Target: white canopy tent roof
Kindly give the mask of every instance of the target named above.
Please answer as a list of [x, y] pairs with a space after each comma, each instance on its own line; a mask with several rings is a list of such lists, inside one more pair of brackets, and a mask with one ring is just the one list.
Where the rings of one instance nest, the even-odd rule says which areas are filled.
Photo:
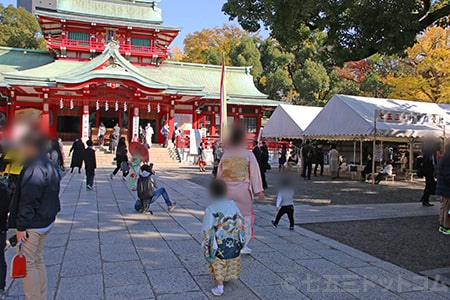
[[299, 138], [303, 136], [303, 132], [319, 113], [323, 109], [319, 107], [300, 106], [284, 104], [280, 104], [276, 109], [263, 129], [262, 137], [277, 138]]
[[377, 122], [377, 139], [395, 141], [404, 140], [406, 141], [417, 138], [421, 138], [443, 136], [444, 130], [442, 126], [433, 123], [429, 120], [432, 116], [437, 115], [445, 118], [447, 114], [446, 110], [438, 104], [390, 99], [372, 98], [335, 94], [323, 109], [304, 131], [304, 135], [314, 139], [343, 140], [366, 139], [372, 139], [374, 132], [374, 125], [375, 111], [379, 110], [389, 112], [399, 112], [408, 116], [415, 115], [425, 115], [430, 117], [425, 118], [426, 122]]

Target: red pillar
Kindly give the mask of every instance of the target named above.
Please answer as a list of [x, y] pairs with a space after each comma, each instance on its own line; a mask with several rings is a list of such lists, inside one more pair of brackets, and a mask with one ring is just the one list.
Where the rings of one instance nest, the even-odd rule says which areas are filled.
[[45, 95], [44, 97], [42, 110], [41, 121], [41, 129], [44, 134], [49, 135], [50, 133], [50, 115], [49, 113], [50, 109], [47, 97]]
[[168, 115], [169, 133], [169, 142], [172, 138], [174, 130], [175, 116], [175, 112], [174, 108], [171, 108]]

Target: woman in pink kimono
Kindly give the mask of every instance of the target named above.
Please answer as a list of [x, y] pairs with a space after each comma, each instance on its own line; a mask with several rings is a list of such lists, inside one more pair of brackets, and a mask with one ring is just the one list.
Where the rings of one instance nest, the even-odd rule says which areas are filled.
[[218, 170], [218, 178], [226, 182], [228, 191], [228, 198], [234, 200], [242, 214], [245, 221], [244, 225], [245, 229], [245, 233], [248, 238], [246, 244], [240, 253], [247, 254], [251, 253], [251, 249], [247, 245], [249, 240], [253, 238], [253, 229], [254, 217], [253, 204], [254, 196], [256, 193], [261, 201], [265, 198], [261, 177], [259, 165], [253, 153], [244, 147], [245, 133], [240, 129], [234, 129], [231, 134], [228, 146], [220, 162]]

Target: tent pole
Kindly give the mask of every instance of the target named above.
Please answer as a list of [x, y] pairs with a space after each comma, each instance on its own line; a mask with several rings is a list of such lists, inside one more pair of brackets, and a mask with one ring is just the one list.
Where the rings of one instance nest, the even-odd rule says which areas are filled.
[[[414, 153], [414, 139], [412, 139], [410, 140], [409, 155], [409, 169], [412, 174], [413, 171], [413, 167]], [[410, 177], [413, 178], [413, 175]]]
[[360, 167], [362, 171], [363, 161], [363, 140], [364, 139], [360, 138]]
[[376, 165], [375, 161], [376, 159], [376, 146], [377, 128], [377, 123], [376, 118], [377, 120], [377, 110], [375, 110], [374, 113], [374, 119], [373, 138], [373, 150], [372, 169], [372, 184], [375, 184], [375, 177]]
[[356, 140], [353, 141], [354, 146], [353, 157], [353, 164], [356, 165]]

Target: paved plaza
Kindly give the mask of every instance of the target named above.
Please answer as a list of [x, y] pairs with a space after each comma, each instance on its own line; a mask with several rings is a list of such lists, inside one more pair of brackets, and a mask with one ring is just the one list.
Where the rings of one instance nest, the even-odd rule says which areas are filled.
[[[137, 214], [133, 209], [135, 197], [119, 177], [109, 180], [109, 169], [98, 169], [96, 180], [96, 192], [85, 191], [83, 175], [79, 174], [68, 174], [63, 178], [61, 192], [62, 209], [55, 227], [48, 239], [45, 257], [48, 266], [49, 288], [49, 299], [213, 299], [209, 291], [214, 286], [200, 249], [201, 222], [207, 201], [205, 188], [183, 179], [178, 179], [168, 172], [159, 172], [159, 183], [168, 189], [172, 199], [179, 204], [175, 211], [168, 213], [162, 200], [152, 206], [153, 214]], [[274, 215], [274, 206], [258, 203], [255, 207], [256, 240], [252, 241], [253, 255], [243, 257], [242, 280], [227, 283], [223, 299], [448, 299], [448, 287], [298, 226], [291, 233], [285, 219], [276, 229], [269, 225]], [[315, 207], [301, 204], [296, 209], [298, 223], [329, 222], [343, 220], [358, 220], [370, 215], [374, 218], [398, 217], [401, 212], [408, 216], [437, 214], [437, 207], [427, 210], [416, 210], [417, 203], [381, 204]], [[21, 281], [8, 282], [9, 299], [23, 299]]]

